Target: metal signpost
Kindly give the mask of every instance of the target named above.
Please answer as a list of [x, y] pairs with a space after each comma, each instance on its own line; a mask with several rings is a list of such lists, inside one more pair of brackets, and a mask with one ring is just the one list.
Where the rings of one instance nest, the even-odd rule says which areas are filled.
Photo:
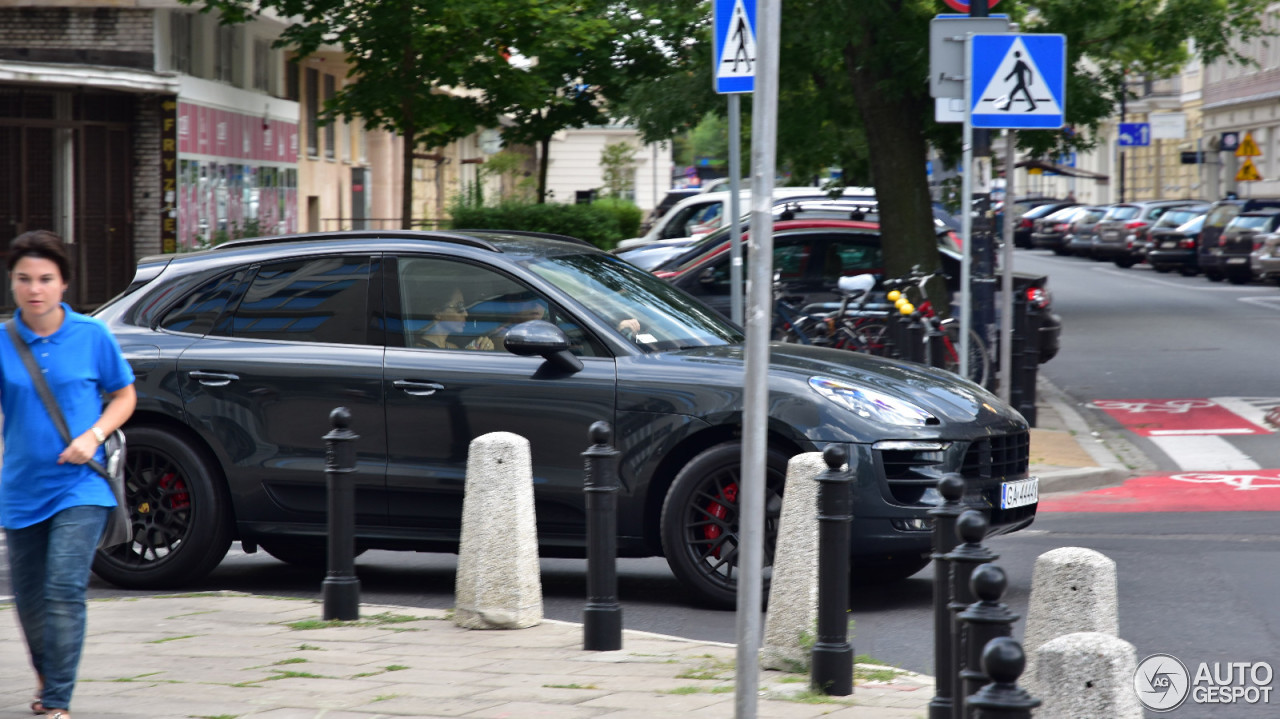
[[728, 211], [730, 215], [730, 258], [731, 318], [736, 325], [743, 326], [742, 262], [740, 219], [740, 94], [754, 92], [757, 59], [756, 24], [756, 6], [745, 0], [716, 0], [714, 7], [714, 82], [716, 93], [728, 94], [730, 195]]

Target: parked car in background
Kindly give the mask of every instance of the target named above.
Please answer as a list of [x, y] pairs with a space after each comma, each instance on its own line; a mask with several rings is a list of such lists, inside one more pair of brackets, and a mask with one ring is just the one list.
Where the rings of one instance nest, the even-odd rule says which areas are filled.
[[1265, 236], [1261, 247], [1253, 253], [1252, 262], [1256, 277], [1262, 280], [1273, 281], [1280, 285], [1280, 232], [1274, 232]]
[[680, 201], [698, 194], [702, 191], [697, 188], [670, 189], [660, 202], [650, 213], [643, 224], [641, 231], [645, 233], [663, 216]]
[[1137, 264], [1148, 261], [1148, 255], [1155, 243], [1154, 233], [1169, 230], [1175, 230], [1187, 222], [1205, 214], [1209, 207], [1208, 203], [1172, 207], [1166, 209], [1150, 227], [1136, 229], [1126, 240], [1130, 258]]
[[1031, 247], [1039, 249], [1052, 249], [1056, 255], [1066, 254], [1065, 247], [1065, 240], [1076, 217], [1090, 208], [1084, 206], [1070, 206], [1059, 210], [1034, 221], [1033, 229], [1031, 235]]
[[1251, 266], [1253, 253], [1261, 249], [1265, 235], [1275, 232], [1280, 228], [1280, 207], [1257, 209], [1240, 213], [1225, 228], [1220, 238], [1219, 244], [1221, 252], [1222, 268], [1226, 279], [1233, 284], [1246, 284], [1254, 279], [1254, 273]]
[[1074, 217], [1063, 240], [1063, 254], [1068, 254], [1087, 258], [1091, 255], [1093, 239], [1097, 225], [1109, 210], [1111, 206], [1089, 206], [1083, 211]]
[[1280, 207], [1280, 198], [1249, 198], [1245, 199], [1225, 199], [1216, 201], [1211, 205], [1197, 243], [1197, 263], [1200, 270], [1211, 281], [1222, 281], [1226, 276], [1224, 260], [1221, 252], [1220, 239], [1227, 225], [1241, 212], [1270, 207]]
[[1147, 229], [1158, 220], [1163, 213], [1170, 208], [1195, 204], [1195, 200], [1154, 200], [1114, 204], [1097, 226], [1091, 252], [1092, 258], [1096, 260], [1110, 260], [1120, 267], [1132, 267], [1137, 261], [1131, 251], [1132, 244], [1145, 242]]
[[[733, 608], [739, 573], [738, 525], [744, 373], [742, 332], [693, 297], [619, 259], [572, 238], [495, 230], [435, 232], [396, 231], [323, 233], [232, 241], [207, 251], [143, 258], [128, 290], [95, 313], [113, 332], [138, 377], [139, 406], [128, 423], [127, 499], [136, 529], [131, 543], [99, 552], [92, 568], [102, 579], [126, 588], [147, 589], [196, 585], [220, 562], [235, 539], [247, 553], [260, 548], [287, 562], [323, 567], [327, 531], [326, 436], [334, 406], [349, 409], [355, 470], [343, 479], [354, 488], [355, 550], [457, 551], [460, 538], [468, 449], [474, 437], [508, 431], [528, 439], [540, 556], [583, 556], [587, 548], [582, 456], [592, 422], [608, 421], [618, 455], [617, 548], [619, 556], [663, 556], [692, 598]], [[910, 576], [930, 562], [932, 488], [944, 473], [961, 473], [966, 485], [963, 504], [984, 513], [995, 535], [1031, 525], [1036, 509], [1026, 419], [993, 394], [944, 370], [829, 348], [774, 344], [766, 372], [771, 398], [763, 493], [765, 558], [773, 557], [789, 457], [838, 445], [846, 452], [854, 475], [858, 520], [851, 537], [853, 575], [862, 581]]]
[[1147, 261], [1155, 271], [1165, 273], [1176, 270], [1185, 276], [1195, 276], [1199, 271], [1196, 247], [1198, 238], [1208, 214], [1200, 214], [1176, 228], [1155, 228], [1151, 233], [1151, 248], [1147, 255]]
[[1034, 226], [1034, 221], [1047, 216], [1064, 208], [1076, 206], [1079, 202], [1060, 200], [1055, 200], [1036, 205], [1028, 209], [1019, 217], [1015, 217], [1014, 223], [1013, 236], [1015, 247], [1026, 248], [1032, 247], [1031, 236]]

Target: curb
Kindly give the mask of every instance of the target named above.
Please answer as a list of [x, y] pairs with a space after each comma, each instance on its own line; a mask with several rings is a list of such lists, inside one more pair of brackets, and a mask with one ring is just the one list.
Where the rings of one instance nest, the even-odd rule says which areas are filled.
[[1037, 397], [1059, 415], [1067, 431], [1071, 433], [1079, 447], [1086, 452], [1097, 465], [1092, 467], [1077, 467], [1047, 468], [1037, 473], [1041, 480], [1041, 492], [1081, 491], [1119, 484], [1126, 479], [1156, 470], [1155, 464], [1133, 444], [1113, 430], [1101, 426], [1095, 429], [1075, 407], [1066, 394], [1040, 374], [1037, 378]]

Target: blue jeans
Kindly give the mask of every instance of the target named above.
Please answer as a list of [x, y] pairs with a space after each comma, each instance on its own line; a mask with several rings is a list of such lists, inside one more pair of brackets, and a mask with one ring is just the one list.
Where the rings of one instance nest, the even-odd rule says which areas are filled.
[[92, 561], [111, 509], [98, 506], [77, 506], [63, 510], [45, 521], [20, 529], [6, 529], [12, 588], [20, 623], [25, 635], [34, 668], [44, 681], [41, 703], [50, 708], [69, 709], [85, 635], [86, 623], [86, 593]]

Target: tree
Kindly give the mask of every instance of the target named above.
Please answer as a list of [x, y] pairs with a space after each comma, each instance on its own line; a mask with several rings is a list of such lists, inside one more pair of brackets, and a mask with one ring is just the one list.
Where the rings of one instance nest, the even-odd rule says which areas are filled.
[[205, 0], [203, 10], [219, 12], [223, 23], [243, 22], [269, 10], [294, 21], [274, 44], [305, 57], [329, 45], [340, 45], [351, 67], [349, 82], [324, 104], [323, 120], [362, 118], [367, 128], [388, 130], [403, 136], [402, 228], [409, 229], [412, 217], [412, 162], [418, 149], [444, 146], [475, 131], [476, 127], [497, 124], [492, 104], [467, 88], [484, 88], [492, 97], [502, 96], [516, 80], [506, 55], [511, 40], [502, 33], [507, 24], [528, 21], [530, 3], [519, 0]]
[[602, 150], [600, 163], [603, 173], [603, 181], [606, 192], [609, 197], [620, 198], [629, 190], [633, 188], [635, 167], [634, 163], [636, 151], [634, 146], [627, 142], [608, 143]]
[[[888, 274], [903, 274], [916, 264], [932, 269], [938, 264], [925, 162], [929, 145], [958, 154], [959, 125], [938, 125], [933, 121], [934, 103], [928, 92], [928, 22], [943, 6], [933, 0], [788, 0], [782, 24], [777, 156], [780, 164], [809, 169], [823, 162], [843, 167], [846, 182], [868, 180], [877, 190], [882, 235], [895, 241], [883, 243]], [[1010, 13], [1023, 32], [1055, 32], [1067, 35], [1069, 68], [1066, 119], [1075, 132], [1019, 131], [1019, 146], [1033, 153], [1090, 148], [1096, 141], [1099, 124], [1114, 113], [1126, 71], [1162, 75], [1173, 73], [1189, 56], [1188, 40], [1193, 40], [1195, 52], [1206, 62], [1221, 57], [1244, 61], [1231, 45], [1235, 38], [1246, 39], [1262, 35], [1268, 0], [1038, 0], [1034, 3], [1004, 0], [998, 10]], [[677, 110], [682, 106], [696, 118], [706, 111], [724, 113], [724, 101], [710, 94], [710, 36], [703, 34], [699, 48], [682, 48], [667, 78], [633, 86], [630, 106], [649, 139], [688, 126]]]

